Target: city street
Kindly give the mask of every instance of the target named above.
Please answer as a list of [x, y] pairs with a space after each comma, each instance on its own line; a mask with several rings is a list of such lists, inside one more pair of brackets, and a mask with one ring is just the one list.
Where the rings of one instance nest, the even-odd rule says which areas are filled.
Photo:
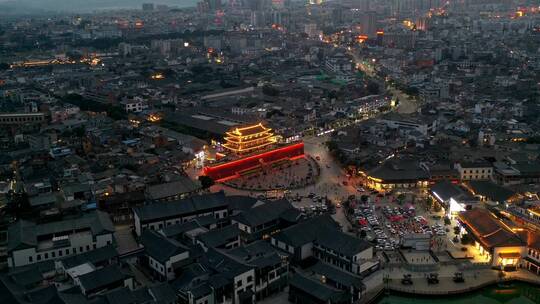
[[357, 51], [353, 50], [347, 53], [352, 56], [355, 63], [358, 68], [374, 81], [380, 85], [381, 89], [386, 90], [391, 93], [393, 99], [399, 100], [399, 103], [397, 107], [396, 111], [401, 114], [408, 114], [416, 112], [419, 106], [419, 102], [411, 98], [406, 94], [400, 90], [387, 84], [384, 80], [377, 76], [376, 72], [373, 65], [376, 63], [370, 63], [366, 64], [359, 55]]

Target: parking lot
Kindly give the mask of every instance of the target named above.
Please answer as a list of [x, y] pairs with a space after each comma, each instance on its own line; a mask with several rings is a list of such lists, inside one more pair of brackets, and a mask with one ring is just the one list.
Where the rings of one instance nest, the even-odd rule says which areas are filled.
[[415, 199], [414, 194], [401, 195], [399, 200], [396, 195], [392, 193], [383, 195], [375, 191], [370, 192], [360, 188], [358, 198], [349, 203], [349, 217], [354, 227], [360, 236], [365, 236], [366, 239], [374, 242], [376, 250], [383, 251], [395, 250], [401, 246], [404, 237], [411, 234], [426, 234], [431, 236], [431, 246], [443, 246], [447, 239], [447, 232], [450, 228], [442, 223], [441, 217], [433, 214], [418, 206], [419, 204], [412, 204]]
[[298, 195], [292, 197], [291, 199], [294, 206], [307, 215], [315, 215], [328, 212], [332, 208], [331, 204], [326, 202], [326, 198], [321, 196], [314, 193], [310, 193], [306, 196], [302, 196]]

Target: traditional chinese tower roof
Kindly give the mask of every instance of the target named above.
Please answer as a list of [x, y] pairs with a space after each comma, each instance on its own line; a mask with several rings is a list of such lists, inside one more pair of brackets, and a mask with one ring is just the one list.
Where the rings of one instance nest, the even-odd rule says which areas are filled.
[[276, 141], [275, 137], [271, 129], [266, 127], [261, 123], [253, 125], [239, 128], [235, 128], [227, 132], [226, 132], [224, 148], [237, 154], [246, 154], [257, 151], [262, 150], [263, 148], [275, 143]]

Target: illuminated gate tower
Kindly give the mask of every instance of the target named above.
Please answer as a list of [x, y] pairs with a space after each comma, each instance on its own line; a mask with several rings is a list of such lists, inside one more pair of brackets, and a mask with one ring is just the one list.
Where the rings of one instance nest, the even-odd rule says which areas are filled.
[[239, 156], [244, 155], [263, 150], [269, 146], [276, 143], [276, 136], [273, 134], [272, 129], [265, 127], [260, 123], [255, 125], [241, 128], [237, 128], [227, 132], [224, 138], [226, 142], [223, 147]]
[[267, 128], [260, 123], [251, 126], [235, 128], [225, 134], [223, 147], [235, 157], [228, 157], [214, 164], [204, 167], [203, 174], [210, 177], [216, 181], [223, 181], [240, 177], [244, 173], [251, 170], [256, 170], [262, 166], [274, 163], [285, 159], [290, 161], [304, 157], [304, 145], [302, 141], [290, 144], [277, 144], [277, 136], [273, 133], [271, 128]]

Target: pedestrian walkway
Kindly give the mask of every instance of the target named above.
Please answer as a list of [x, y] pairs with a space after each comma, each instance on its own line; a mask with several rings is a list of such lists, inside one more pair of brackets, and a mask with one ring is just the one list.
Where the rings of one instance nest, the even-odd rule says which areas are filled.
[[[453, 281], [454, 273], [459, 271], [456, 266], [451, 265], [443, 267], [437, 271], [439, 282], [438, 284], [428, 284], [427, 277], [428, 273], [410, 273], [402, 269], [385, 270], [385, 274], [389, 279], [386, 287], [391, 290], [413, 294], [431, 295], [442, 294], [456, 294], [468, 292], [474, 290], [502, 281], [520, 280], [540, 285], [540, 278], [525, 270], [520, 270], [513, 272], [505, 272], [503, 277], [500, 277], [499, 271], [490, 269], [476, 270], [471, 270], [462, 272], [465, 281], [461, 283], [457, 283]], [[413, 284], [411, 285], [403, 285], [401, 282], [404, 273], [410, 274]]]

